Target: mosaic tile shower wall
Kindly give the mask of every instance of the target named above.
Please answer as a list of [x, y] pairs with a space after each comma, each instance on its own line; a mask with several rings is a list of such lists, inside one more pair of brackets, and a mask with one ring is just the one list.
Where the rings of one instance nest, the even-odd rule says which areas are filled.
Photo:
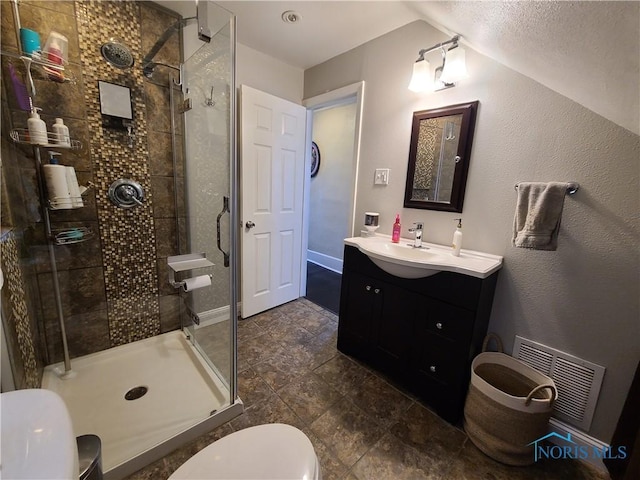
[[[110, 343], [114, 346], [145, 338], [160, 333], [154, 221], [153, 216], [153, 202], [148, 161], [146, 112], [143, 75], [139, 68], [120, 70], [97, 58], [98, 47], [111, 38], [125, 39], [135, 59], [142, 58], [139, 27], [140, 10], [135, 2], [95, 2], [76, 2], [79, 40], [85, 87], [85, 101], [89, 124], [93, 126], [90, 147], [94, 170], [94, 178], [98, 194], [96, 198], [105, 270], [105, 286], [107, 295]], [[102, 123], [100, 109], [98, 85], [99, 80], [131, 88], [134, 136], [132, 143], [124, 131], [96, 127]], [[108, 199], [106, 193], [113, 182], [121, 178], [137, 180], [145, 191], [145, 205], [128, 209], [117, 208]]]
[[[40, 375], [34, 343], [34, 332], [30, 321], [28, 309], [26, 302], [26, 287], [20, 267], [18, 247], [14, 233], [9, 232], [0, 239], [0, 253], [2, 261], [2, 271], [4, 276], [5, 286], [2, 290], [2, 301], [3, 317], [6, 321], [5, 327], [9, 330], [7, 336], [9, 340], [8, 347], [14, 358], [13, 364], [15, 375], [14, 381], [17, 388], [36, 388], [40, 386]], [[11, 339], [17, 339], [17, 345], [11, 345]]]

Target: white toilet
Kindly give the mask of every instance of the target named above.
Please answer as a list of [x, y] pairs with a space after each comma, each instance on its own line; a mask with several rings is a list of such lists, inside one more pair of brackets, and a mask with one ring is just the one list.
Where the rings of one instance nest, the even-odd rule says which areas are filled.
[[226, 436], [203, 449], [183, 464], [168, 479], [170, 480], [321, 480], [321, 470], [313, 446], [307, 436], [297, 428], [283, 424], [267, 424], [244, 429]]

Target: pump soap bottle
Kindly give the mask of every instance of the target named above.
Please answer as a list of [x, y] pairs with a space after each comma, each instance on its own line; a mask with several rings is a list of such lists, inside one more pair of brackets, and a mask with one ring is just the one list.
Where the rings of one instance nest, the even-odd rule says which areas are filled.
[[32, 107], [30, 118], [27, 121], [28, 130], [29, 134], [29, 141], [33, 144], [44, 145], [48, 145], [47, 132], [47, 128], [45, 123], [40, 117], [37, 110], [43, 110], [38, 107]]
[[400, 215], [398, 213], [396, 216], [395, 222], [393, 226], [392, 233], [392, 242], [395, 243], [399, 243], [400, 236], [401, 232]]
[[62, 146], [71, 147], [69, 129], [64, 123], [63, 118], [56, 118], [53, 126], [52, 127], [53, 132], [55, 133], [54, 138], [54, 142]]
[[453, 236], [452, 245], [452, 255], [459, 257], [462, 244], [462, 219], [453, 219], [459, 222]]

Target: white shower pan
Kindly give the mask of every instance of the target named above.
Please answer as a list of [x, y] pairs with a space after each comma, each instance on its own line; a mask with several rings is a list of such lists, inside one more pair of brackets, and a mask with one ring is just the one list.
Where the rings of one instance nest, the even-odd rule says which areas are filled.
[[42, 387], [58, 393], [64, 400], [71, 415], [75, 435], [96, 434], [102, 439], [102, 465], [106, 480], [119, 479], [132, 473], [168, 453], [182, 444], [232, 419], [244, 410], [239, 398], [229, 406], [229, 389], [203, 360], [182, 331], [175, 331], [74, 359], [71, 373], [62, 375], [63, 363], [45, 367]]

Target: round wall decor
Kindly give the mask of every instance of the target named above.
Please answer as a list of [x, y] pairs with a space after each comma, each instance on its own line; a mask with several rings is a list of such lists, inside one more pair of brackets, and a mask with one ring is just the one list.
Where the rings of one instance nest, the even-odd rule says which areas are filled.
[[321, 157], [318, 145], [314, 142], [312, 142], [311, 155], [311, 176], [312, 178], [316, 176], [318, 172], [320, 164]]

